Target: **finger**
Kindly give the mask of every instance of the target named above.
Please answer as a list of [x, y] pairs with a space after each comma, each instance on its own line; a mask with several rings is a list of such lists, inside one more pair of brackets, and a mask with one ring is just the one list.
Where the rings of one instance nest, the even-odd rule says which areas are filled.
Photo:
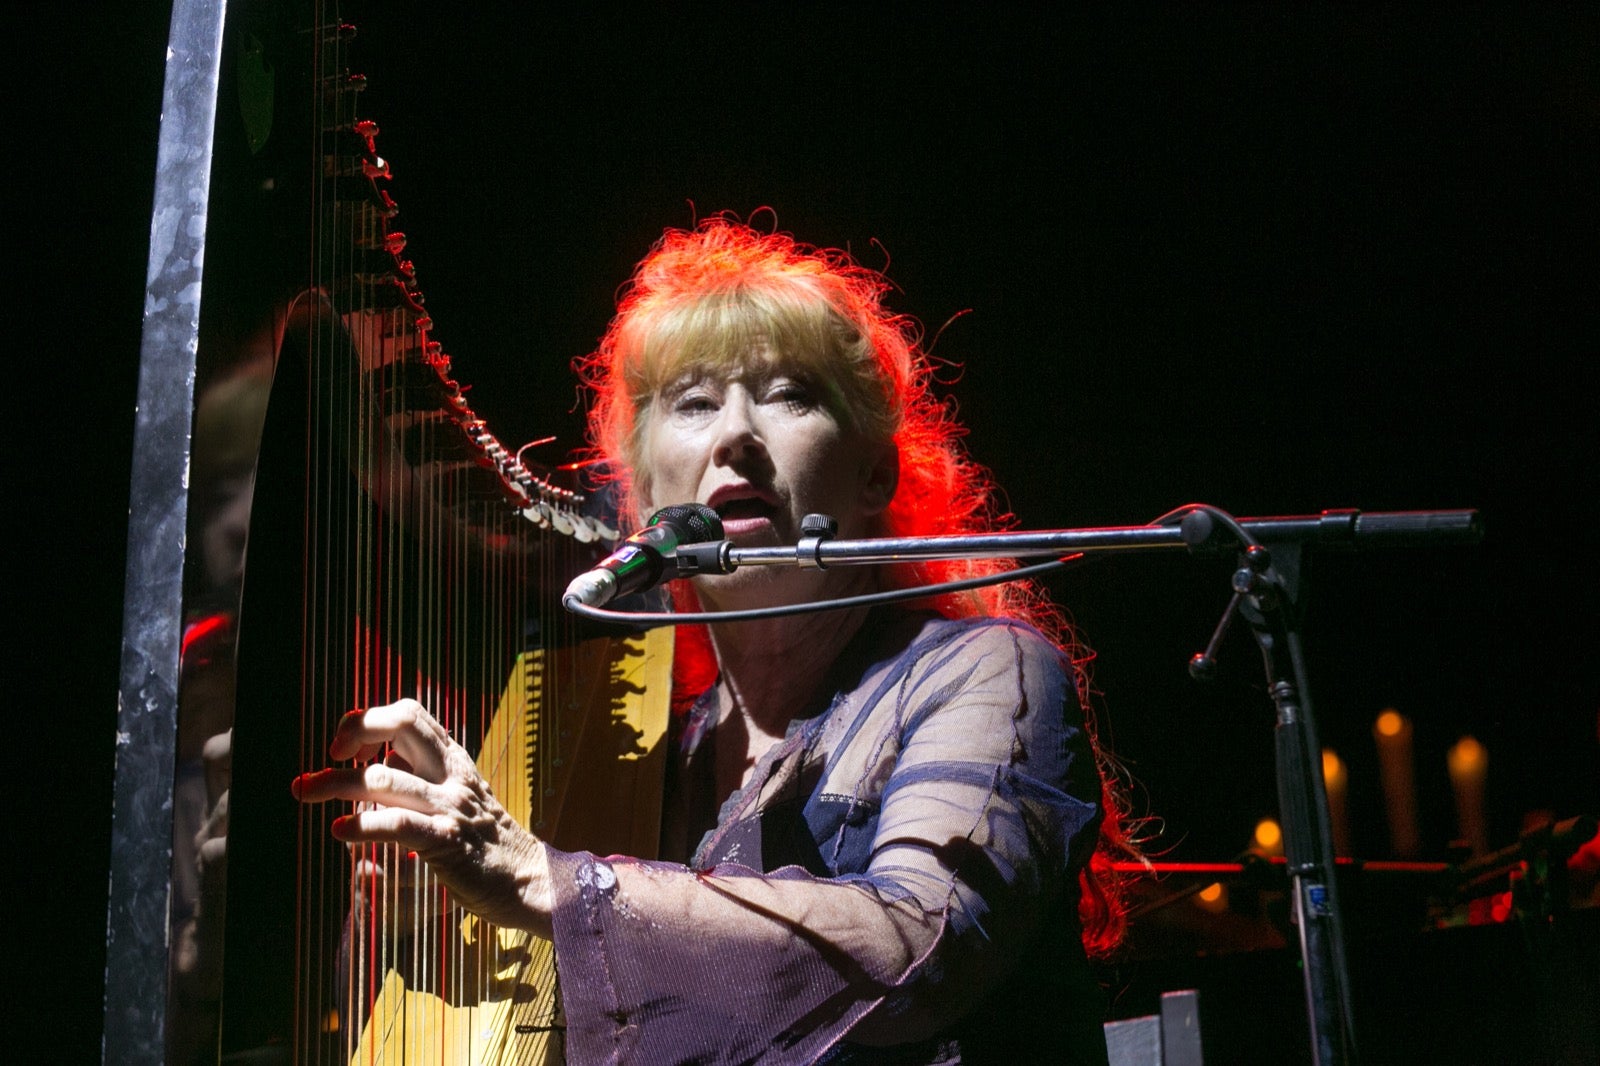
[[335, 819], [331, 826], [332, 835], [345, 843], [392, 842], [424, 855], [443, 838], [448, 830], [437, 819], [413, 810], [397, 807], [385, 807], [376, 809], [360, 811]]
[[220, 868], [220, 864], [226, 859], [227, 842], [225, 837], [217, 837], [208, 839], [201, 844], [198, 850], [198, 862], [203, 874], [208, 871], [215, 871]]
[[206, 815], [205, 819], [195, 837], [197, 844], [202, 840], [226, 837], [229, 827], [229, 793], [224, 791], [218, 801]]
[[397, 705], [391, 704], [351, 710], [341, 719], [329, 746], [330, 756], [336, 760], [370, 761], [380, 756], [398, 731], [411, 725], [415, 717], [390, 713]]
[[215, 802], [219, 796], [224, 795], [231, 782], [231, 745], [232, 733], [231, 728], [207, 739], [202, 748], [202, 754], [208, 798]]
[[341, 721], [329, 746], [330, 757], [336, 761], [349, 761], [363, 762], [372, 760], [381, 754], [388, 742], [388, 737], [374, 737], [364, 741], [366, 709], [357, 709], [347, 713]]
[[232, 732], [231, 728], [206, 739], [202, 748], [202, 758], [208, 765], [213, 764], [225, 765], [231, 761], [231, 748]]
[[378, 757], [385, 745], [392, 745], [420, 777], [438, 781], [443, 775], [445, 754], [452, 742], [448, 734], [420, 703], [409, 698], [393, 703], [350, 712], [341, 722], [330, 746], [330, 755], [337, 760], [369, 761]]
[[424, 813], [440, 809], [442, 804], [438, 791], [433, 785], [412, 774], [381, 763], [371, 763], [364, 766], [343, 768], [331, 768], [302, 775], [292, 782], [291, 791], [302, 803], [317, 803], [338, 800], [375, 803], [401, 807]]

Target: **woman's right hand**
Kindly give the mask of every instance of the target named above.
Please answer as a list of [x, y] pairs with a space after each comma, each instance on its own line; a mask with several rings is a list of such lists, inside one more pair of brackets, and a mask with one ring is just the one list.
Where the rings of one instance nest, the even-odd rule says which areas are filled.
[[292, 793], [306, 804], [345, 799], [357, 805], [356, 810], [333, 820], [333, 836], [350, 844], [395, 844], [424, 862], [460, 906], [500, 926], [527, 929], [548, 937], [552, 899], [544, 844], [512, 818], [495, 797], [470, 756], [418, 701], [408, 699], [347, 714], [330, 744], [330, 757], [354, 764], [304, 774], [293, 782]]

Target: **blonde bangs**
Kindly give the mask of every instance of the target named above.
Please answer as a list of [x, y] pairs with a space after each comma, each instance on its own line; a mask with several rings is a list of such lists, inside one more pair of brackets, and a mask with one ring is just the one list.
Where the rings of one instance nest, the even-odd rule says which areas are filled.
[[892, 440], [899, 411], [890, 410], [875, 354], [869, 341], [829, 299], [826, 291], [807, 278], [788, 277], [764, 286], [743, 285], [691, 300], [663, 301], [658, 307], [640, 306], [618, 344], [627, 393], [635, 411], [628, 463], [636, 468], [651, 419], [653, 400], [675, 382], [700, 376], [729, 379], [758, 361], [773, 357], [782, 371], [800, 376], [822, 391], [821, 399], [844, 427], [876, 441]]

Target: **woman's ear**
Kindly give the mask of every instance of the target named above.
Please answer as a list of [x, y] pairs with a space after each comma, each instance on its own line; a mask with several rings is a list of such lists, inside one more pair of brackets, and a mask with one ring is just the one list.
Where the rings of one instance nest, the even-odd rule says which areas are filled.
[[899, 450], [893, 443], [887, 443], [870, 450], [868, 458], [864, 466], [861, 498], [865, 515], [874, 516], [886, 510], [894, 496], [898, 485], [899, 471]]

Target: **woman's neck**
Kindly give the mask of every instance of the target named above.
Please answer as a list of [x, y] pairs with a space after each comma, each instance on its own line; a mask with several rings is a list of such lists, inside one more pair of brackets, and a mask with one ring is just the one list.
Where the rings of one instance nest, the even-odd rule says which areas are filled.
[[711, 626], [711, 640], [718, 660], [723, 718], [735, 713], [743, 719], [745, 728], [752, 736], [783, 737], [791, 720], [812, 710], [834, 665], [864, 623], [869, 610], [860, 607], [846, 611], [829, 611], [755, 622], [727, 623]]
[[[752, 735], [783, 736], [791, 719], [806, 712], [816, 700], [829, 670], [866, 620], [867, 607], [800, 614], [753, 621], [710, 624], [708, 628], [719, 674], [724, 719], [732, 707], [744, 716]], [[842, 567], [821, 573], [762, 567], [696, 584], [695, 592], [705, 611], [736, 610], [839, 599], [876, 591], [876, 579], [870, 567]]]

